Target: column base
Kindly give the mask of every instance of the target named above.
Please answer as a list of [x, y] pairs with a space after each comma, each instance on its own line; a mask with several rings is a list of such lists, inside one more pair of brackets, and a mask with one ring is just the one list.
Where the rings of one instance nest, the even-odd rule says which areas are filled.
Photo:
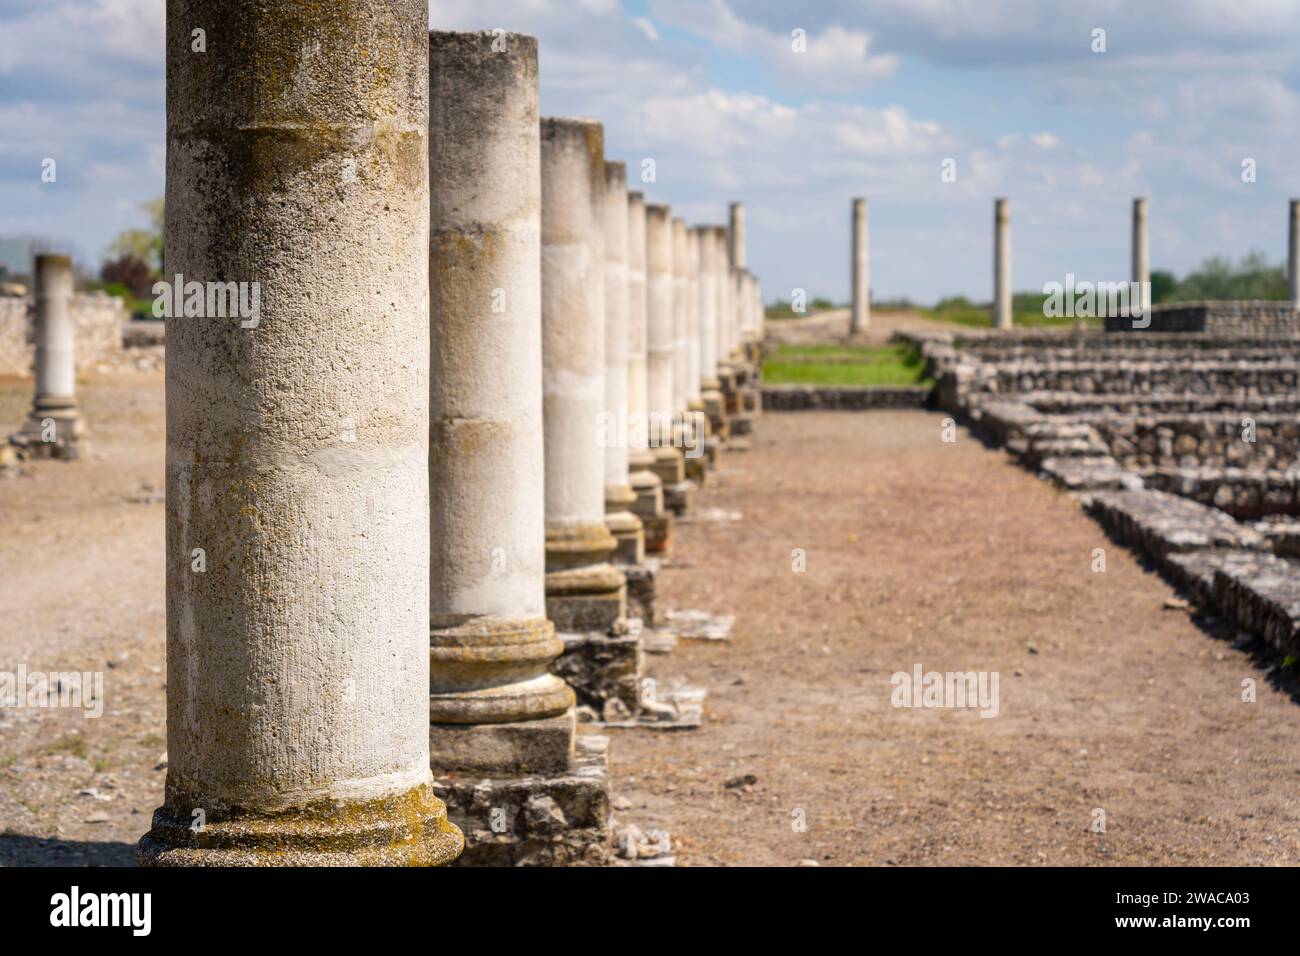
[[188, 808], [178, 811], [167, 805], [155, 811], [151, 828], [136, 845], [136, 861], [143, 866], [281, 866], [433, 866], [449, 864], [461, 854], [465, 844], [461, 831], [448, 820], [446, 808], [430, 781], [402, 793], [371, 800], [324, 800], [280, 813], [264, 813], [203, 805], [207, 817], [200, 833], [191, 829], [195, 822]]
[[[663, 504], [662, 483], [656, 474], [648, 468], [631, 472], [628, 481], [636, 495], [636, 500], [631, 507], [632, 512], [644, 522], [646, 518], [652, 518], [663, 513]], [[653, 458], [649, 464], [653, 465]]]
[[637, 503], [637, 494], [629, 484], [605, 486], [606, 525], [616, 541], [614, 560], [620, 563], [634, 564], [644, 560], [645, 549], [643, 523], [630, 509]]
[[72, 397], [43, 396], [35, 399], [32, 409], [19, 431], [9, 436], [9, 441], [17, 450], [20, 458], [28, 459], [43, 458], [73, 460], [86, 456], [88, 449], [83, 420]]
[[640, 634], [609, 636], [599, 633], [560, 633], [566, 649], [552, 665], [552, 672], [572, 687], [580, 706], [590, 707], [598, 714], [604, 716], [610, 701], [619, 701], [619, 712], [633, 714], [638, 710], [640, 698], [640, 680], [643, 667], [643, 651]]
[[696, 487], [694, 483], [688, 480], [683, 480], [671, 485], [665, 485], [664, 490], [666, 508], [674, 514], [679, 516], [685, 514], [691, 507]]
[[641, 562], [621, 567], [627, 581], [628, 617], [639, 617], [647, 628], [654, 628], [657, 622], [655, 601], [656, 581], [660, 566], [659, 560], [653, 557], [648, 557]]
[[711, 434], [716, 438], [725, 440], [729, 433], [725, 407], [725, 398], [716, 381], [711, 384], [715, 387], [704, 392], [702, 397], [705, 404], [705, 413], [709, 420]]
[[[533, 773], [564, 773], [572, 767], [574, 759], [575, 717], [571, 706], [563, 715], [541, 719], [506, 723], [489, 723], [465, 725], [430, 724], [430, 749], [433, 774], [452, 771], [497, 774], [505, 776]], [[547, 675], [561, 685], [563, 681], [553, 675]], [[572, 691], [566, 686], [571, 701]]]
[[608, 765], [608, 737], [584, 733], [576, 739], [574, 763], [568, 771], [553, 774], [487, 778], [451, 773], [435, 778], [434, 787], [439, 797], [446, 802], [449, 818], [467, 834], [467, 848], [454, 865], [461, 866], [605, 866], [613, 863]]
[[681, 482], [685, 477], [684, 456], [678, 448], [665, 446], [653, 449], [655, 460], [652, 470], [666, 490], [668, 486]]
[[742, 436], [752, 434], [753, 428], [753, 423], [752, 419], [748, 414], [737, 412], [729, 416], [729, 425], [730, 433], [734, 436]]
[[655, 516], [642, 519], [644, 527], [646, 554], [663, 556], [671, 552], [673, 515], [665, 509]]
[[621, 626], [626, 621], [626, 578], [612, 564], [602, 563], [581, 567], [547, 572], [545, 579], [547, 616], [561, 632], [609, 632]]
[[526, 722], [561, 715], [574, 705], [571, 691], [547, 672], [548, 665], [564, 649], [552, 623], [544, 617], [516, 619], [481, 616], [455, 622], [435, 618], [430, 631], [430, 723], [470, 725]]

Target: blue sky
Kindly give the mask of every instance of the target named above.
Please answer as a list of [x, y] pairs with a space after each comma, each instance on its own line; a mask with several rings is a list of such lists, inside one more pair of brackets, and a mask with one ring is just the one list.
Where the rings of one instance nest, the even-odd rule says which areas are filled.
[[[1257, 248], [1279, 262], [1285, 253], [1286, 201], [1300, 190], [1300, 2], [1281, 0], [833, 0], [795, 4], [782, 0], [431, 0], [431, 22], [442, 29], [506, 28], [540, 37], [543, 112], [595, 116], [607, 124], [607, 154], [634, 167], [646, 156], [656, 159], [657, 182], [641, 187], [694, 222], [722, 222], [728, 199], [747, 202], [751, 260], [770, 300], [798, 288], [840, 299], [847, 295], [849, 200], [859, 194], [870, 200], [873, 296], [927, 301], [957, 293], [990, 296], [992, 199], [1003, 194], [1012, 200], [1014, 286], [1029, 290], [1072, 273], [1091, 280], [1127, 278], [1129, 206], [1134, 195], [1150, 196], [1152, 266], [1184, 273], [1210, 255], [1240, 256]], [[163, 0], [6, 0], [0, 8], [0, 236], [31, 235], [66, 244], [94, 266], [117, 231], [144, 224], [138, 203], [163, 191]], [[57, 161], [57, 182], [41, 182], [41, 161]], [[1242, 183], [1241, 162], [1255, 159], [1257, 182]], [[941, 163], [956, 160], [957, 182], [941, 182]], [[1106, 53], [1091, 50], [1096, 28], [1106, 30]], [[792, 49], [793, 30], [804, 30], [806, 49]]]

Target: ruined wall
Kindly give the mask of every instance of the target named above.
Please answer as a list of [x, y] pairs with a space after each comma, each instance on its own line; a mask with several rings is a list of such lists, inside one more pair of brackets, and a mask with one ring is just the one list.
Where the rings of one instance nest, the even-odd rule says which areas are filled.
[[1104, 326], [1108, 332], [1148, 333], [1153, 332], [1193, 332], [1226, 335], [1275, 334], [1300, 335], [1300, 313], [1290, 301], [1256, 300], [1238, 301], [1207, 301], [1154, 306], [1151, 313], [1151, 325], [1146, 329], [1135, 329], [1130, 317], [1106, 317]]
[[[86, 294], [76, 294], [72, 297], [71, 310], [76, 326], [76, 361], [78, 373], [104, 362], [119, 359], [123, 351], [123, 326], [130, 318], [120, 299], [97, 292]], [[34, 356], [33, 326], [34, 312], [32, 297], [0, 297], [0, 374], [31, 375]]]

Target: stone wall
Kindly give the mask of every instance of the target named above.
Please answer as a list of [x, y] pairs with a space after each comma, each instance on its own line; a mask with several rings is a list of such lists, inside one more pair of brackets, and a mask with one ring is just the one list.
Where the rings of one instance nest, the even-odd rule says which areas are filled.
[[[98, 292], [86, 294], [77, 294], [72, 297], [71, 310], [76, 326], [76, 360], [78, 373], [103, 363], [120, 359], [123, 349], [123, 326], [130, 318], [120, 299]], [[0, 297], [0, 374], [31, 375], [34, 358], [33, 326], [34, 315], [31, 297]]]
[[1290, 301], [1261, 300], [1239, 301], [1205, 301], [1154, 306], [1151, 311], [1151, 325], [1146, 329], [1133, 329], [1133, 319], [1128, 317], [1106, 317], [1105, 331], [1144, 334], [1154, 332], [1193, 332], [1225, 335], [1238, 334], [1300, 334], [1300, 313]]
[[784, 386], [765, 386], [762, 390], [762, 404], [765, 409], [776, 411], [811, 410], [861, 410], [891, 408], [920, 408], [926, 406], [931, 392], [930, 387], [912, 386], [867, 388], [788, 385]]

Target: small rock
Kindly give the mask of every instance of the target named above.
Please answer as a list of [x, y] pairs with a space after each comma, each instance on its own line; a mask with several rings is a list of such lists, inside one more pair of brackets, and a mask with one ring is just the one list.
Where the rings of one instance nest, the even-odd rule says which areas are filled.
[[562, 810], [552, 797], [546, 796], [535, 796], [527, 801], [524, 807], [525, 820], [530, 831], [552, 832], [567, 828], [567, 819]]
[[728, 789], [737, 789], [745, 787], [753, 787], [757, 782], [757, 777], [753, 774], [746, 774], [733, 778], [727, 781], [724, 786]]
[[630, 720], [632, 715], [626, 704], [620, 699], [616, 697], [611, 697], [604, 702], [602, 710], [602, 720], [607, 723], [621, 722]]
[[813, 859], [803, 859], [798, 862], [797, 866], [802, 867], [819, 867], [820, 865], [818, 861]]
[[612, 802], [612, 808], [616, 810], [623, 811], [630, 809], [632, 805], [631, 801], [624, 796], [617, 796]]
[[1166, 598], [1163, 604], [1163, 608], [1167, 610], [1187, 610], [1190, 606], [1188, 601], [1176, 598]]
[[106, 813], [96, 813], [84, 819], [83, 823], [92, 824], [99, 824], [109, 822], [110, 818]]

